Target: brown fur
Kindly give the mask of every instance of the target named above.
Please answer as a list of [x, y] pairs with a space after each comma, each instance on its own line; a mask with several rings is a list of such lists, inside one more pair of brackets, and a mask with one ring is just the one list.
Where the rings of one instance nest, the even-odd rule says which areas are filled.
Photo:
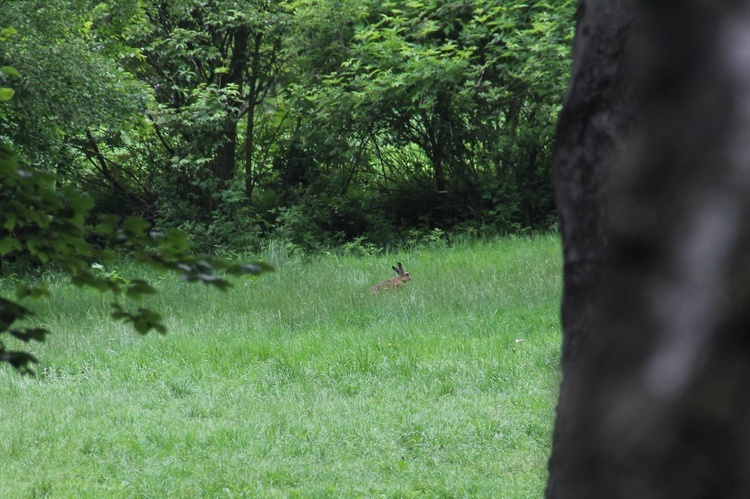
[[371, 287], [368, 291], [372, 294], [375, 294], [383, 290], [396, 288], [406, 282], [411, 280], [410, 274], [404, 270], [401, 262], [398, 262], [397, 266], [393, 266], [392, 269], [397, 273], [397, 277], [392, 278], [381, 282]]

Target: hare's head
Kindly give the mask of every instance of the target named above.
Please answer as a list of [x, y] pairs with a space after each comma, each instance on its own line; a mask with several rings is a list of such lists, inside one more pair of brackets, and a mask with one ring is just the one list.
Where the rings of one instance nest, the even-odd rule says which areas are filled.
[[404, 282], [412, 280], [411, 279], [410, 273], [405, 271], [401, 262], [398, 262], [397, 266], [393, 266], [392, 269], [397, 273], [398, 277], [397, 277], [400, 281]]

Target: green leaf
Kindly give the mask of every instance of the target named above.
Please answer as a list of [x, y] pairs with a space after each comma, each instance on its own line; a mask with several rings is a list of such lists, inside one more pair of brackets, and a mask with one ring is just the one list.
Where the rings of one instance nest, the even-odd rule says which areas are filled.
[[82, 195], [78, 193], [71, 192], [66, 195], [71, 207], [77, 212], [81, 212], [88, 213], [94, 207], [95, 203], [94, 199], [90, 196], [86, 195]]
[[102, 222], [95, 226], [95, 230], [96, 234], [103, 236], [107, 236], [113, 234], [115, 230], [115, 226], [114, 224]]
[[40, 342], [44, 342], [47, 335], [50, 334], [50, 331], [44, 328], [25, 328], [21, 329], [12, 329], [8, 331], [10, 335], [24, 342], [35, 341]]
[[22, 251], [23, 247], [18, 239], [10, 237], [6, 237], [0, 240], [0, 256], [4, 256], [13, 251]]
[[136, 217], [129, 217], [124, 220], [122, 227], [129, 235], [138, 237], [143, 235], [150, 226], [148, 222], [140, 218]]
[[17, 34], [17, 30], [11, 27], [7, 27], [9, 28], [3, 28], [0, 32], [0, 42], [5, 41], [12, 36]]
[[28, 316], [33, 315], [31, 311], [15, 302], [0, 297], [0, 332], [6, 330], [17, 320], [23, 319]]
[[95, 289], [101, 292], [105, 292], [111, 289], [111, 283], [107, 280], [95, 276], [89, 272], [81, 270], [71, 277], [71, 282], [74, 286], [79, 287], [87, 286]]
[[8, 230], [11, 231], [16, 227], [17, 219], [17, 214], [12, 212], [7, 212], [4, 214], [5, 218], [5, 222], [3, 223], [3, 227]]
[[232, 265], [227, 268], [226, 272], [232, 275], [259, 275], [266, 272], [270, 272], [274, 271], [274, 267], [264, 262], [255, 262], [253, 263], [244, 263]]
[[46, 284], [42, 284], [38, 286], [19, 285], [16, 290], [16, 298], [20, 300], [28, 297], [34, 299], [42, 297], [47, 297], [52, 296]]
[[160, 236], [158, 238], [161, 247], [167, 258], [177, 258], [185, 254], [189, 249], [189, 241], [186, 233], [178, 230], [171, 230]]
[[126, 292], [126, 296], [131, 299], [135, 299], [139, 298], [143, 295], [151, 295], [156, 294], [156, 290], [145, 281], [141, 280], [133, 279], [128, 285]]
[[26, 352], [14, 351], [6, 350], [0, 343], [0, 362], [7, 362], [22, 374], [28, 374], [33, 375], [34, 373], [30, 366], [33, 363], [38, 363], [37, 359], [32, 355]]
[[105, 263], [112, 263], [117, 255], [115, 251], [109, 249], [103, 248], [105, 249], [99, 249], [95, 251], [96, 258]]
[[4, 87], [0, 87], [0, 101], [6, 101], [10, 100], [13, 96], [15, 92], [13, 89]]
[[8, 76], [21, 77], [21, 75], [14, 67], [8, 66], [4, 66], [0, 67], [0, 72]]

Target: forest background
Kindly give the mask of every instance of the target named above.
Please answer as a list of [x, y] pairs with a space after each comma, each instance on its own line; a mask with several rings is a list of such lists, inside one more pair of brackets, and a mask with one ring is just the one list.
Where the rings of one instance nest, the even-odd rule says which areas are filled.
[[93, 224], [111, 215], [144, 217], [156, 230], [183, 229], [200, 252], [252, 251], [271, 238], [307, 250], [354, 242], [386, 247], [414, 241], [441, 231], [483, 236], [554, 227], [555, 216], [551, 179], [551, 142], [569, 74], [575, 3], [518, 0], [457, 2], [438, 1], [302, 0], [278, 1], [232, 0], [127, 0], [107, 3], [87, 0], [5, 1], [0, 12], [0, 27], [7, 28], [0, 49], [0, 66], [16, 68], [3, 77], [16, 94], [0, 108], [0, 140], [19, 152], [19, 164], [54, 173], [58, 189], [76, 188], [95, 200]]

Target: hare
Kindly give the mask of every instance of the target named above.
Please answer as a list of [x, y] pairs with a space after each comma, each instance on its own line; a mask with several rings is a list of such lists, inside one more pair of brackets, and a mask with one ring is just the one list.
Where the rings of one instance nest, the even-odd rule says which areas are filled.
[[372, 286], [369, 290], [370, 294], [375, 294], [382, 290], [396, 288], [406, 282], [411, 280], [410, 274], [404, 270], [401, 262], [398, 262], [397, 266], [392, 267], [394, 271], [398, 274], [396, 277], [389, 279]]

